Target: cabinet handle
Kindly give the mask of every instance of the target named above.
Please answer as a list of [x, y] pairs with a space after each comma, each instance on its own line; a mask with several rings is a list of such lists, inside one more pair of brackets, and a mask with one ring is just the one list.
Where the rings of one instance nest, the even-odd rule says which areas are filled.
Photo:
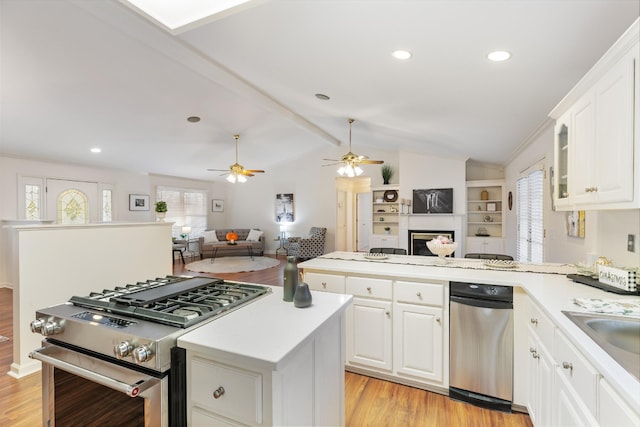
[[568, 362], [563, 362], [562, 365], [563, 368], [566, 369], [570, 370], [571, 374], [572, 373], [573, 367], [572, 363]]
[[370, 294], [371, 292], [371, 287], [367, 287], [366, 289]]
[[321, 283], [323, 288], [326, 288], [327, 285], [326, 282], [323, 282]]
[[530, 353], [536, 353], [536, 349], [532, 347], [529, 348]]
[[441, 323], [441, 318], [440, 317], [436, 317], [435, 319], [437, 323]]
[[532, 354], [532, 356], [534, 359], [538, 359], [539, 357], [538, 353], [536, 352], [538, 351], [534, 351]]
[[385, 314], [388, 316], [386, 317], [390, 317], [390, 311], [386, 311]]
[[538, 323], [538, 319], [534, 318], [531, 318], [530, 321], [531, 324], [537, 325]]
[[225, 389], [221, 386], [213, 392], [213, 395], [214, 399], [219, 399], [225, 393]]
[[591, 193], [592, 192], [596, 192], [598, 191], [597, 187], [587, 187], [586, 189], [585, 187], [585, 192]]
[[416, 295], [418, 298], [422, 298], [421, 293], [422, 292], [417, 292]]

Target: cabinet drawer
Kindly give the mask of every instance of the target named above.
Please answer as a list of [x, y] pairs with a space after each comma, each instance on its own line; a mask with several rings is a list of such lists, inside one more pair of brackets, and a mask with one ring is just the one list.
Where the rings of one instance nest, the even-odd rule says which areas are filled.
[[[209, 360], [193, 356], [190, 363], [190, 378], [197, 378], [198, 380], [189, 382], [190, 398], [193, 404], [209, 411], [249, 424], [262, 424], [262, 374], [216, 363]], [[215, 392], [222, 389], [225, 391], [217, 398], [213, 397]]]
[[400, 281], [395, 281], [395, 301], [413, 304], [425, 305], [442, 306], [444, 302], [444, 285], [432, 283], [424, 283]]
[[571, 385], [575, 393], [591, 412], [594, 417], [596, 417], [597, 400], [596, 397], [597, 391], [598, 373], [560, 331], [556, 330], [554, 342], [554, 358], [558, 365], [557, 369], [560, 375], [564, 376]]
[[554, 331], [555, 327], [551, 320], [542, 312], [540, 308], [532, 301], [529, 307], [529, 314], [527, 322], [538, 337], [540, 341], [550, 353], [553, 353]]
[[345, 277], [341, 275], [306, 272], [304, 274], [304, 280], [312, 290], [325, 291], [345, 294]]
[[346, 277], [346, 293], [357, 296], [391, 300], [392, 296], [392, 284], [391, 280], [383, 279], [378, 279], [358, 277]]

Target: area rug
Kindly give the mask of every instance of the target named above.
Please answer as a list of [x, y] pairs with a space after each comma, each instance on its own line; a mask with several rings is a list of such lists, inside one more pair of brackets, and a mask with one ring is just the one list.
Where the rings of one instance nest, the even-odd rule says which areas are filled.
[[226, 273], [245, 272], [262, 270], [274, 267], [280, 264], [279, 260], [273, 258], [257, 256], [252, 260], [249, 256], [236, 256], [232, 257], [225, 257], [215, 258], [213, 264], [210, 258], [190, 263], [185, 266], [185, 269], [193, 272], [206, 273]]

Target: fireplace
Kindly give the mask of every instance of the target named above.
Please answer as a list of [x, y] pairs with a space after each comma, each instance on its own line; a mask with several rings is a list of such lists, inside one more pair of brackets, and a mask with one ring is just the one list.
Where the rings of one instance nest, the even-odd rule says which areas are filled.
[[[431, 252], [426, 245], [426, 242], [435, 238], [440, 235], [448, 237], [450, 240], [455, 241], [455, 232], [452, 230], [408, 230], [408, 254], [412, 255], [429, 256], [437, 256]], [[455, 253], [450, 256], [454, 257]]]

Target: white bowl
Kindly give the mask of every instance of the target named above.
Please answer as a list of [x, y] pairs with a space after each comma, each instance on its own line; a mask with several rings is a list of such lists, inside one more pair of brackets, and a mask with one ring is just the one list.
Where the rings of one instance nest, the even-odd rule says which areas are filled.
[[455, 251], [457, 247], [457, 243], [455, 242], [444, 244], [439, 242], [435, 240], [430, 240], [432, 241], [427, 241], [426, 245], [432, 253], [436, 254], [438, 257], [443, 258], [451, 255]]

